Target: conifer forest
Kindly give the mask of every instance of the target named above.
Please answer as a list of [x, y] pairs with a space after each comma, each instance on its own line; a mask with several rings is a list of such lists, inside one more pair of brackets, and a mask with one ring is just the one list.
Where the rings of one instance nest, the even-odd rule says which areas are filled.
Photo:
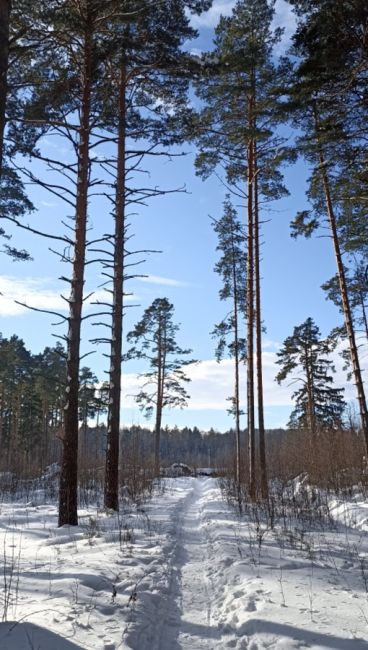
[[364, 0], [0, 0], [0, 433], [0, 650], [262, 650], [325, 649], [364, 650], [368, 641], [368, 5]]

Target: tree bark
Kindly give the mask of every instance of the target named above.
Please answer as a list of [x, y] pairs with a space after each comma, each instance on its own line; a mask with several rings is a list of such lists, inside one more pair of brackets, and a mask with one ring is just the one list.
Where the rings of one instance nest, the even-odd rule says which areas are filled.
[[263, 379], [262, 358], [262, 329], [261, 306], [261, 288], [260, 265], [260, 234], [259, 211], [258, 182], [257, 155], [256, 143], [255, 145], [255, 166], [254, 189], [254, 233], [255, 277], [255, 300], [256, 322], [256, 355], [257, 377], [258, 418], [260, 467], [261, 489], [262, 499], [268, 499], [268, 493], [267, 466], [266, 457], [265, 430], [264, 419]]
[[307, 393], [308, 404], [307, 405], [307, 418], [311, 444], [315, 443], [316, 433], [315, 410], [314, 396], [314, 392], [313, 375], [312, 363], [309, 357], [309, 349], [307, 344], [305, 347], [306, 371]]
[[[247, 224], [248, 228], [247, 255], [247, 399], [248, 433], [249, 471], [249, 490], [251, 499], [254, 500], [256, 496], [256, 478], [255, 455], [255, 418], [254, 395], [254, 208], [254, 140], [252, 135], [248, 145], [247, 160], [248, 165], [247, 180]], [[249, 128], [253, 129], [254, 92], [248, 99], [248, 108], [249, 114], [248, 118]]]
[[357, 392], [361, 421], [362, 429], [365, 441], [366, 452], [368, 457], [368, 411], [361, 370], [354, 328], [351, 308], [349, 300], [346, 278], [337, 228], [336, 217], [334, 212], [329, 179], [326, 168], [326, 163], [322, 146], [319, 135], [319, 123], [317, 109], [314, 105], [314, 114], [317, 144], [319, 148], [319, 153], [320, 167], [326, 203], [327, 213], [330, 226], [339, 280], [345, 324], [349, 343], [353, 371]]
[[9, 31], [11, 7], [11, 0], [0, 0], [0, 179], [2, 174], [3, 163], [4, 135], [6, 123], [7, 79], [9, 59]]
[[114, 258], [113, 292], [112, 334], [111, 343], [109, 399], [105, 475], [105, 507], [118, 511], [119, 507], [119, 446], [120, 424], [121, 376], [122, 346], [123, 312], [124, 258], [125, 228], [125, 151], [126, 129], [126, 71], [124, 63], [120, 70], [118, 116], [119, 114], [118, 133], [117, 179], [115, 209]]
[[160, 475], [160, 439], [162, 418], [163, 398], [164, 374], [164, 352], [163, 331], [162, 317], [160, 314], [157, 335], [158, 340], [157, 345], [157, 350], [158, 354], [157, 359], [158, 364], [157, 373], [157, 389], [156, 406], [155, 429], [154, 454], [154, 469], [156, 477]]
[[236, 264], [234, 247], [234, 243], [232, 238], [232, 263], [233, 285], [233, 303], [234, 325], [234, 344], [235, 348], [234, 352], [235, 370], [234, 395], [235, 401], [234, 405], [235, 409], [235, 426], [236, 448], [236, 481], [239, 491], [241, 478], [240, 455], [240, 393], [239, 370], [239, 365], [240, 361], [239, 356], [239, 335], [238, 312], [238, 288], [236, 272]]
[[92, 44], [92, 24], [87, 21], [84, 45], [84, 56], [82, 78], [82, 92], [80, 133], [78, 151], [78, 164], [76, 210], [75, 239], [72, 282], [69, 301], [67, 375], [67, 379], [63, 445], [61, 467], [59, 497], [59, 527], [65, 524], [72, 525], [78, 525], [77, 506], [78, 452], [78, 404], [81, 320], [82, 316], [86, 239], [89, 175], [89, 167], [90, 163], [89, 152], [91, 93]]
[[154, 452], [154, 468], [155, 474], [158, 478], [160, 475], [160, 440], [162, 417], [162, 399], [160, 394], [157, 399], [156, 408], [155, 429]]

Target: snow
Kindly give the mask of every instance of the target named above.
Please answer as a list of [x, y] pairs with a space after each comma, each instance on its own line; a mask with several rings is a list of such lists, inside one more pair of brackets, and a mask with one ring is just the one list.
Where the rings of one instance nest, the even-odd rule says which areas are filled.
[[261, 513], [251, 507], [241, 516], [225, 502], [215, 477], [163, 479], [164, 488], [147, 504], [116, 515], [99, 511], [97, 507], [80, 509], [80, 526], [57, 528], [56, 504], [42, 503], [39, 497], [27, 502], [2, 503], [0, 507], [0, 556], [4, 565], [0, 575], [0, 601], [7, 611], [0, 626], [0, 650], [181, 650], [261, 650], [328, 649], [341, 650], [361, 650], [368, 647], [368, 543], [367, 536], [368, 506], [361, 495], [348, 499], [332, 499], [329, 504], [329, 518], [309, 522], [294, 518], [290, 513], [276, 518], [274, 530]]

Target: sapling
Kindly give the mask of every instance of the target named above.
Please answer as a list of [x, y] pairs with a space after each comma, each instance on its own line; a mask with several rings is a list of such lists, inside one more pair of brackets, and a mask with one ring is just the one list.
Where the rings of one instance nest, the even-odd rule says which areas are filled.
[[13, 536], [11, 545], [10, 543], [11, 552], [10, 557], [7, 552], [7, 535], [4, 536], [3, 551], [3, 590], [4, 594], [3, 599], [3, 608], [2, 621], [4, 622], [8, 620], [8, 612], [11, 605], [14, 618], [18, 602], [19, 592], [20, 565], [21, 547], [21, 536], [20, 539], [18, 548], [18, 552], [16, 555], [16, 544]]
[[280, 590], [282, 599], [282, 606], [285, 607], [286, 607], [285, 595], [283, 585], [283, 575], [282, 564], [282, 560], [281, 549], [280, 552], [280, 564], [279, 569], [280, 569], [278, 581], [280, 586]]

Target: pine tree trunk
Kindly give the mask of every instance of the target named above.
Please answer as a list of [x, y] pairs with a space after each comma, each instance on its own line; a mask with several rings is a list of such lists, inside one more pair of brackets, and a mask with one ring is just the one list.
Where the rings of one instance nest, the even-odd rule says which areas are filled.
[[261, 305], [261, 288], [260, 265], [260, 237], [259, 208], [258, 185], [257, 152], [255, 144], [255, 166], [254, 191], [254, 226], [255, 284], [255, 300], [256, 322], [256, 353], [257, 375], [258, 418], [259, 442], [260, 468], [261, 488], [262, 499], [268, 499], [268, 487], [265, 436], [264, 415], [263, 382], [262, 355], [262, 328]]
[[232, 240], [232, 263], [233, 285], [233, 303], [234, 325], [234, 340], [235, 352], [234, 356], [235, 368], [235, 383], [234, 387], [235, 407], [235, 425], [236, 447], [236, 481], [239, 491], [241, 478], [240, 457], [240, 393], [239, 370], [239, 365], [240, 361], [239, 356], [239, 342], [238, 305], [238, 288], [236, 272], [236, 263], [234, 247], [234, 243]]
[[125, 151], [126, 129], [126, 74], [125, 65], [122, 65], [120, 73], [119, 90], [119, 102], [118, 113], [119, 117], [118, 136], [117, 177], [115, 215], [114, 254], [113, 294], [112, 335], [111, 342], [110, 375], [107, 440], [105, 475], [105, 507], [118, 511], [119, 507], [119, 446], [120, 424], [121, 374], [123, 311], [124, 256], [125, 224]]
[[155, 429], [154, 452], [154, 468], [155, 476], [160, 477], [160, 440], [162, 417], [162, 401], [161, 396], [158, 396], [156, 407]]
[[[247, 253], [247, 395], [248, 429], [249, 471], [249, 490], [251, 499], [254, 500], [256, 496], [256, 478], [255, 455], [255, 418], [254, 395], [254, 209], [254, 140], [252, 138], [248, 146], [247, 161], [248, 165], [247, 180], [247, 222], [248, 230]], [[248, 99], [249, 121], [250, 128], [253, 126], [253, 97]]]
[[65, 524], [78, 525], [77, 506], [78, 454], [78, 404], [81, 324], [83, 299], [86, 238], [89, 176], [89, 151], [91, 87], [92, 47], [92, 26], [87, 26], [84, 45], [84, 57], [82, 79], [82, 95], [80, 133], [78, 151], [78, 164], [76, 210], [75, 240], [72, 281], [69, 302], [69, 321], [67, 351], [67, 380], [63, 443], [61, 467], [59, 498], [59, 527]]
[[7, 76], [9, 59], [9, 26], [11, 7], [11, 0], [0, 0], [0, 179], [2, 174], [4, 141], [4, 136], [6, 121], [7, 80]]
[[313, 373], [312, 366], [312, 362], [309, 357], [309, 350], [307, 345], [305, 348], [307, 386], [307, 418], [311, 445], [313, 446], [316, 436], [315, 410], [314, 397]]
[[157, 375], [157, 390], [156, 407], [154, 451], [154, 471], [156, 476], [160, 476], [160, 440], [162, 416], [163, 396], [163, 381], [164, 377], [163, 358], [162, 324], [161, 316], [160, 317], [158, 328], [157, 358], [158, 362]]
[[368, 454], [368, 411], [357, 346], [350, 303], [348, 293], [345, 271], [343, 263], [337, 228], [336, 218], [333, 207], [329, 178], [327, 172], [323, 149], [319, 137], [319, 128], [317, 108], [314, 106], [314, 113], [317, 142], [319, 146], [319, 154], [320, 166], [328, 216], [333, 243], [338, 273], [345, 323], [349, 344], [353, 371], [357, 392], [361, 421], [362, 429], [364, 436], [367, 456]]
[[254, 395], [254, 234], [253, 211], [253, 142], [249, 145], [248, 154], [248, 236], [247, 259], [247, 400], [248, 422], [249, 469], [249, 487], [251, 499], [255, 499], [256, 494], [255, 441], [255, 418]]

